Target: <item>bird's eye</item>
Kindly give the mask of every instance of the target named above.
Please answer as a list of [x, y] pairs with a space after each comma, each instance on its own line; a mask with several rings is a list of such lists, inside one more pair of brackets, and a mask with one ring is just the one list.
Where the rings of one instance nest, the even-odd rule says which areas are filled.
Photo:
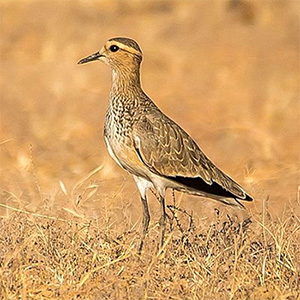
[[119, 47], [115, 45], [111, 45], [113, 46], [110, 46], [109, 50], [113, 52], [117, 52], [119, 49]]

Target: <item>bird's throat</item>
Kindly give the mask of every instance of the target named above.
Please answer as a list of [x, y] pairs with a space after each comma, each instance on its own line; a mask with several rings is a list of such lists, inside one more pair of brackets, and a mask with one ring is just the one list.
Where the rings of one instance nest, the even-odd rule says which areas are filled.
[[124, 69], [114, 70], [113, 68], [112, 73], [112, 81], [111, 92], [116, 92], [121, 93], [119, 92], [125, 93], [129, 90], [130, 91], [137, 90], [141, 89], [140, 74], [138, 70], [132, 70]]

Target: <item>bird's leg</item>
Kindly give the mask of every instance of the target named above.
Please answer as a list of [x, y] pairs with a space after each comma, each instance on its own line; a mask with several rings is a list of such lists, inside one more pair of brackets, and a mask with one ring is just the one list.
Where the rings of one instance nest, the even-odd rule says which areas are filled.
[[165, 230], [166, 222], [166, 214], [165, 205], [165, 201], [164, 197], [160, 195], [161, 214], [161, 217], [159, 222], [160, 226], [160, 232], [161, 238], [160, 243], [160, 247], [162, 247], [164, 243]]
[[150, 216], [148, 206], [147, 199], [145, 195], [144, 198], [142, 196], [141, 199], [143, 206], [143, 230], [142, 235], [138, 252], [141, 253], [143, 246], [145, 237], [148, 231], [149, 224], [150, 220]]

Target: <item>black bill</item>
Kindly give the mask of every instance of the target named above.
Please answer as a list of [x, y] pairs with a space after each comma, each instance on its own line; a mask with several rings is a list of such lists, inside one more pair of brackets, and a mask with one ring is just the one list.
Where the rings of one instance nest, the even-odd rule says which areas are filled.
[[101, 52], [96, 52], [98, 53], [95, 53], [84, 58], [79, 61], [78, 60], [78, 64], [82, 64], [93, 61], [97, 60], [102, 56], [104, 56], [99, 53]]

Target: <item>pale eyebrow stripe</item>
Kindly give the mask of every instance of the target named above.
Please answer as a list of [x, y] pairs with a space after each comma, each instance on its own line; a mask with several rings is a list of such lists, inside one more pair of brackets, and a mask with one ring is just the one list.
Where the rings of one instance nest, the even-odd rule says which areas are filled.
[[111, 41], [111, 44], [109, 45], [116, 45], [121, 49], [134, 54], [141, 56], [141, 53], [133, 48], [116, 41]]

